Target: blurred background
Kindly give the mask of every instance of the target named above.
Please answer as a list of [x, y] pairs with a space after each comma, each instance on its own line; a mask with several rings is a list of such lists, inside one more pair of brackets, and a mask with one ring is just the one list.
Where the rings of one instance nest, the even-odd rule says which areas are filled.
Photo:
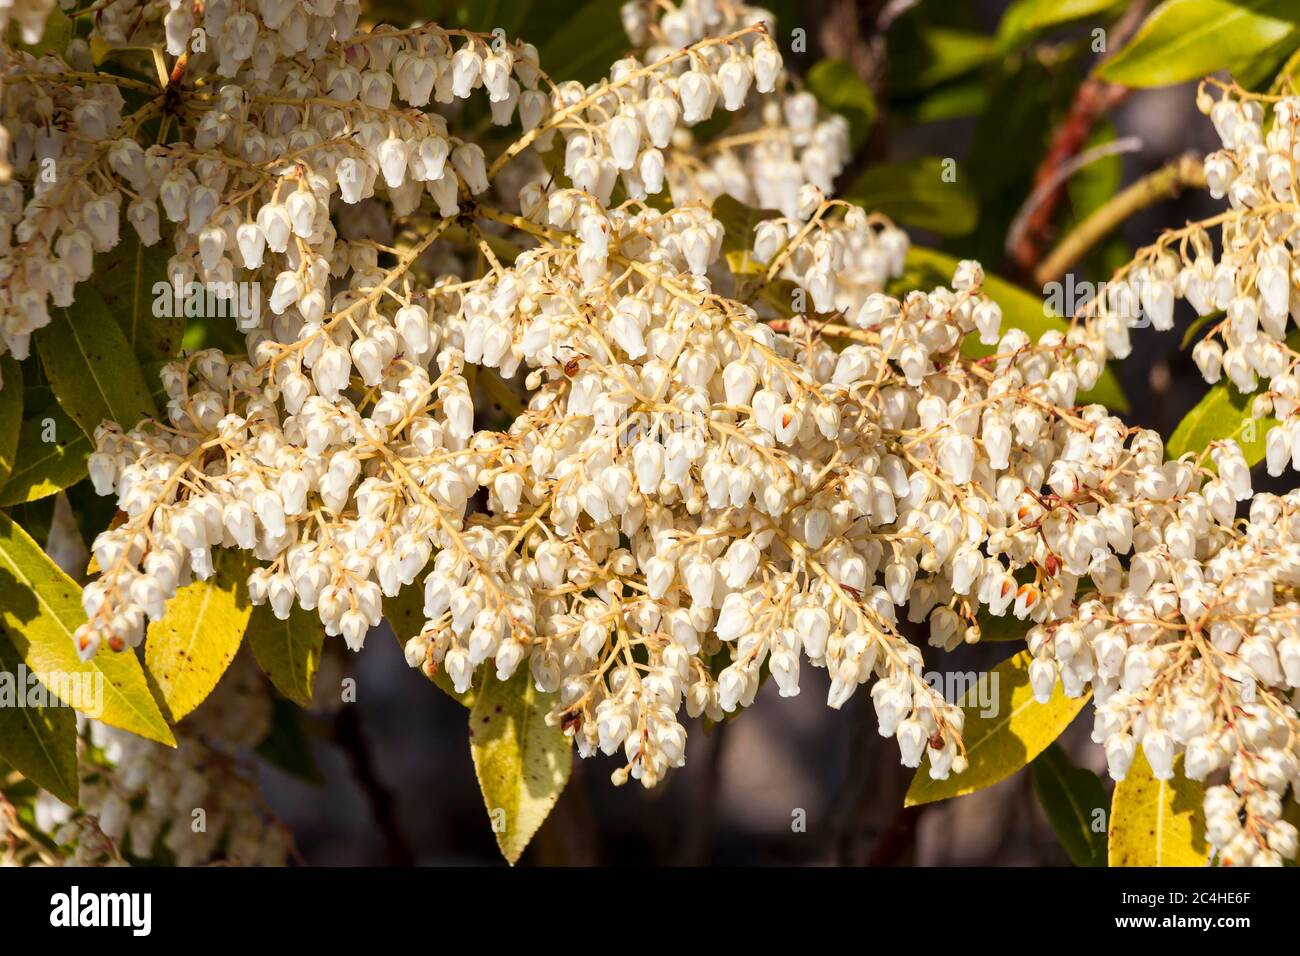
[[[842, 179], [849, 181], [873, 162], [931, 156], [957, 158], [959, 174], [980, 202], [978, 224], [964, 236], [945, 236], [910, 229], [916, 242], [982, 260], [986, 268], [1041, 293], [1033, 268], [1071, 225], [1119, 189], [1188, 152], [1203, 154], [1219, 146], [1211, 125], [1194, 107], [1194, 83], [1145, 91], [1079, 90], [1097, 58], [1095, 27], [1103, 25], [1106, 48], [1115, 50], [1148, 4], [1113, 3], [1104, 15], [1010, 42], [1018, 4], [986, 0], [818, 1], [774, 4], [779, 38], [797, 73], [828, 57], [846, 62], [872, 90], [880, 110], [869, 137]], [[520, 864], [1069, 865], [1039, 805], [1026, 770], [972, 796], [902, 811], [911, 771], [899, 765], [895, 742], [878, 736], [868, 694], [860, 691], [839, 713], [826, 708], [826, 672], [805, 667], [798, 698], [781, 700], [771, 681], [740, 719], [708, 730], [690, 724], [687, 764], [654, 790], [610, 784], [614, 759], [575, 760], [572, 780]], [[357, 682], [357, 705], [305, 720], [315, 764], [293, 775], [263, 764], [262, 783], [273, 808], [295, 832], [303, 861], [313, 864], [502, 864], [478, 789], [466, 737], [467, 712], [407, 665], [387, 625], [368, 636], [366, 651], [343, 662]], [[1191, 315], [1180, 314], [1177, 331], [1135, 333], [1134, 355], [1116, 368], [1131, 405], [1127, 420], [1168, 434], [1206, 389], [1180, 342]], [[1083, 130], [1086, 148], [1120, 140], [1122, 150], [1085, 166], [1054, 192], [1052, 213], [1019, 257], [1006, 247], [1013, 224], [1040, 211], [1026, 206], [1041, 165], [1088, 94], [1104, 103]], [[1138, 213], [1073, 269], [1076, 280], [1099, 280], [1165, 229], [1218, 211], [1206, 193], [1192, 189]], [[1060, 741], [1076, 765], [1104, 773], [1104, 756], [1090, 740], [1090, 707]], [[984, 671], [1012, 654], [1016, 644], [966, 647], [942, 660], [947, 671]], [[618, 2], [538, 3], [530, 16], [608, 18], [616, 25]], [[439, 22], [460, 27], [454, 3]]]

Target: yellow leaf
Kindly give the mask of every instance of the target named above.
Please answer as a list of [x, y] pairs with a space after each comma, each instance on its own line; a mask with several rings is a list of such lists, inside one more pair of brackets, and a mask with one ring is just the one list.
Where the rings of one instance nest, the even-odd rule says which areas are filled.
[[470, 714], [470, 744], [476, 772], [492, 826], [502, 854], [512, 866], [516, 862], [557, 801], [570, 775], [572, 750], [569, 740], [558, 727], [547, 726], [545, 719], [553, 695], [540, 695], [535, 689], [525, 665], [508, 681], [502, 682], [487, 674]]
[[269, 604], [258, 607], [252, 612], [247, 631], [247, 638], [258, 664], [284, 696], [304, 707], [311, 704], [324, 636], [324, 627], [317, 615], [295, 605], [288, 620], [277, 620]]
[[732, 250], [725, 254], [726, 261], [733, 275], [738, 276], [750, 276], [762, 274], [766, 271], [766, 266], [754, 259], [749, 250]]
[[1108, 864], [1113, 867], [1204, 867], [1208, 861], [1203, 805], [1204, 785], [1187, 779], [1182, 772], [1182, 757], [1175, 761], [1175, 776], [1167, 781], [1156, 780], [1140, 748], [1125, 778], [1117, 784], [1112, 798], [1108, 844]]
[[195, 581], [179, 589], [167, 607], [165, 617], [149, 624], [146, 637], [145, 664], [172, 721], [178, 721], [197, 707], [215, 687], [237, 652], [247, 627], [252, 610], [246, 587], [248, 561], [241, 552], [221, 550], [214, 554], [214, 574], [208, 581]]
[[112, 45], [100, 35], [94, 34], [89, 39], [89, 47], [93, 63], [97, 66], [101, 65], [111, 54], [113, 49]]
[[17, 651], [37, 678], [64, 702], [110, 725], [174, 747], [176, 741], [151, 695], [140, 663], [134, 653], [103, 651], [89, 661], [81, 661], [74, 646], [73, 632], [86, 620], [81, 604], [80, 587], [48, 558], [24, 530], [0, 512], [0, 616]]
[[906, 795], [905, 804], [911, 806], [968, 794], [997, 783], [1028, 764], [1061, 734], [1087, 702], [1088, 695], [1076, 698], [1065, 697], [1059, 682], [1049, 703], [1039, 704], [1034, 700], [1027, 669], [1032, 658], [1027, 649], [1001, 663], [982, 679], [995, 682], [996, 699], [985, 717], [979, 702], [971, 699], [978, 689], [973, 687], [961, 704], [965, 713], [963, 736], [969, 767], [960, 774], [952, 773], [945, 781], [930, 778], [928, 755], [917, 772]]

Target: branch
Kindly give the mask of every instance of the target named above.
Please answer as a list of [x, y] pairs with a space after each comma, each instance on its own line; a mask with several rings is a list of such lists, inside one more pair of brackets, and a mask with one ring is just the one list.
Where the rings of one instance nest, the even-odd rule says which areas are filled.
[[931, 804], [921, 804], [902, 808], [872, 851], [866, 865], [872, 867], [884, 867], [898, 864], [914, 846], [917, 830], [921, 817]]
[[1042, 286], [1061, 277], [1068, 268], [1129, 217], [1158, 202], [1177, 195], [1185, 188], [1206, 186], [1201, 159], [1194, 154], [1185, 154], [1135, 182], [1096, 210], [1079, 224], [1044, 260], [1034, 273], [1035, 281]]
[[1111, 29], [1107, 44], [1108, 53], [1095, 62], [1092, 72], [1079, 87], [1064, 119], [1055, 132], [1046, 154], [1036, 169], [1032, 194], [1015, 218], [1018, 226], [1007, 238], [1007, 251], [1022, 274], [1028, 275], [1034, 272], [1047, 245], [1049, 232], [1059, 204], [1065, 193], [1065, 183], [1072, 171], [1061, 171], [1083, 147], [1096, 123], [1128, 95], [1129, 90], [1097, 79], [1096, 69], [1121, 47], [1142, 22], [1147, 4], [1143, 1], [1132, 4]]
[[1058, 175], [1058, 169], [1079, 152], [1097, 121], [1125, 95], [1126, 91], [1090, 77], [1081, 85], [1065, 119], [1058, 128], [1046, 154], [1035, 172], [1034, 188], [1029, 201], [1032, 205], [1016, 217], [1024, 226], [1015, 234], [1008, 236], [1008, 250], [1017, 267], [1026, 275], [1033, 271], [1047, 243], [1047, 236], [1065, 190], [1065, 177]]

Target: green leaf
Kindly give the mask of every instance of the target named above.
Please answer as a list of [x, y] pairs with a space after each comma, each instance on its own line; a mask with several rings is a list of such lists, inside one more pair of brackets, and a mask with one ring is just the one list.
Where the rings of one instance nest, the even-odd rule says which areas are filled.
[[22, 32], [20, 25], [16, 20], [11, 20], [7, 33], [8, 41], [11, 46], [19, 48], [37, 58], [50, 53], [63, 54], [73, 35], [73, 24], [71, 19], [61, 10], [56, 5], [47, 16], [41, 38], [34, 44], [29, 45], [21, 42]]
[[993, 264], [1004, 259], [1007, 232], [1034, 186], [1035, 176], [1055, 129], [1077, 93], [1081, 72], [1065, 61], [1050, 66], [1035, 56], [1006, 56], [984, 73], [983, 81], [988, 90], [987, 103], [976, 124], [961, 172], [980, 202], [980, 220], [976, 232], [962, 243], [961, 254]]
[[[1071, 222], [1080, 221], [1108, 201], [1123, 187], [1123, 157], [1117, 152], [1093, 160], [1078, 170], [1069, 180], [1067, 187], [1070, 202]], [[1085, 151], [1111, 144], [1116, 139], [1113, 125], [1105, 120], [1099, 120], [1084, 145]]]
[[1269, 92], [1275, 95], [1290, 95], [1300, 91], [1300, 49], [1296, 49], [1287, 58], [1273, 80]]
[[894, 118], [910, 123], [926, 123], [973, 116], [982, 112], [988, 104], [989, 92], [987, 85], [975, 78], [966, 78], [943, 84], [915, 99], [894, 104], [891, 114]]
[[860, 205], [868, 210], [882, 213], [897, 221], [946, 236], [964, 235], [974, 228], [978, 219], [978, 204], [960, 176], [953, 182], [945, 160], [935, 157], [924, 157], [919, 159], [877, 164], [867, 169], [857, 181], [845, 191], [844, 198]]
[[1122, 9], [1124, 0], [1017, 0], [1004, 11], [996, 32], [997, 49], [1005, 55], [1024, 48], [1042, 33], [1073, 21], [1091, 18], [1097, 23]]
[[571, 743], [559, 728], [546, 725], [545, 717], [555, 696], [538, 694], [525, 667], [521, 667], [509, 681], [501, 682], [490, 676], [483, 683], [470, 714], [469, 729], [471, 750], [482, 795], [502, 854], [511, 865], [517, 862], [530, 840], [554, 806], [569, 777], [572, 757]]
[[0, 682], [8, 682], [15, 700], [4, 701], [4, 685], [0, 683], [0, 757], [24, 776], [70, 806], [77, 805], [78, 790], [76, 717], [73, 710], [57, 702], [41, 707], [28, 706], [26, 681], [19, 678], [25, 671], [21, 657], [7, 636], [5, 627], [0, 624]]
[[102, 299], [93, 289], [83, 286], [78, 291], [78, 299], [73, 309], [52, 309], [50, 324], [37, 332], [36, 341], [48, 377], [61, 406], [92, 439], [96, 428], [107, 419], [129, 428], [145, 417], [157, 416], [156, 409], [130, 345]]
[[21, 365], [9, 355], [0, 356], [0, 490], [2, 490], [14, 467], [22, 423], [23, 397], [23, 377]]
[[994, 50], [993, 39], [977, 31], [929, 25], [913, 25], [909, 16], [898, 22], [887, 38], [891, 73], [891, 91], [904, 94], [921, 92], [977, 69], [987, 63]]
[[257, 745], [254, 752], [273, 766], [309, 784], [320, 785], [325, 781], [313, 754], [302, 711], [290, 701], [278, 697], [273, 699], [271, 724], [266, 737]]
[[995, 32], [995, 43], [997, 51], [1005, 56], [1022, 47], [1034, 38], [1036, 31], [1030, 24], [1029, 20], [1035, 0], [1014, 0], [1003, 12]]
[[[540, 64], [556, 82], [573, 79], [589, 84], [608, 76], [609, 66], [628, 50], [628, 39], [622, 28], [620, 4], [606, 0], [589, 0], [579, 8], [565, 10], [563, 16], [557, 16], [554, 10], [548, 11], [546, 19], [554, 28], [546, 42], [538, 44]], [[524, 33], [525, 38], [537, 37], [537, 33]]]
[[139, 659], [132, 652], [115, 653], [105, 648], [88, 661], [79, 660], [72, 633], [86, 620], [81, 604], [80, 588], [46, 556], [25, 531], [4, 514], [0, 512], [0, 616], [16, 649], [39, 679], [64, 702], [105, 723], [173, 747], [175, 739], [150, 693]]
[[804, 78], [807, 89], [812, 92], [824, 109], [844, 116], [849, 122], [851, 147], [855, 151], [865, 139], [877, 116], [877, 106], [871, 90], [859, 77], [852, 67], [844, 61], [825, 59], [817, 62], [806, 74]]
[[[987, 295], [999, 304], [1003, 311], [1002, 330], [1020, 328], [1036, 340], [1049, 330], [1068, 331], [1069, 322], [1051, 313], [1042, 299], [1001, 278], [986, 272], [983, 288]], [[950, 284], [958, 259], [928, 248], [912, 246], [907, 253], [904, 277], [890, 285], [891, 290], [900, 291]], [[1078, 396], [1079, 404], [1099, 403], [1117, 411], [1129, 411], [1129, 405], [1117, 379], [1110, 369], [1105, 368], [1093, 389]], [[981, 345], [977, 335], [971, 334], [962, 343], [962, 353], [972, 359], [993, 354], [994, 347]]]
[[1191, 80], [1224, 69], [1235, 73], [1249, 66], [1253, 58], [1282, 41], [1300, 20], [1300, 9], [1293, 0], [1166, 0], [1148, 16], [1132, 40], [1103, 65], [1099, 74], [1103, 80], [1131, 87], [1155, 87]]
[[1038, 30], [1077, 20], [1113, 12], [1122, 5], [1120, 0], [1025, 0], [1024, 24], [1027, 29]]
[[[421, 632], [425, 625], [424, 604], [424, 592], [422, 584], [416, 583], [404, 588], [394, 597], [386, 597], [383, 601], [384, 616], [392, 628], [399, 644], [403, 649], [408, 640]], [[438, 688], [467, 708], [474, 707], [475, 691], [474, 686], [464, 693], [457, 693], [452, 682], [444, 670], [438, 669], [431, 680]], [[475, 674], [474, 685], [479, 685], [482, 681], [486, 665]], [[416, 582], [423, 582], [425, 576], [424, 571], [416, 577]]]
[[1125, 778], [1116, 785], [1112, 799], [1108, 843], [1108, 862], [1111, 867], [1194, 867], [1206, 865], [1209, 856], [1205, 837], [1204, 784], [1188, 780], [1182, 773], [1182, 756], [1176, 758], [1173, 778], [1167, 781], [1154, 780], [1148, 763], [1140, 748]]
[[1206, 326], [1223, 318], [1224, 314], [1222, 310], [1214, 310], [1194, 320], [1187, 328], [1180, 343], [1180, 350], [1186, 350], [1196, 340], [1197, 336]]
[[986, 607], [981, 607], [977, 614], [976, 622], [980, 632], [979, 643], [990, 643], [1023, 641], [1032, 623], [1019, 620], [1011, 612], [998, 617], [989, 613]]
[[1279, 423], [1270, 416], [1256, 420], [1250, 415], [1251, 396], [1240, 393], [1225, 379], [1212, 386], [1203, 398], [1182, 419], [1166, 443], [1166, 455], [1171, 460], [1188, 453], [1198, 454], [1215, 441], [1231, 439], [1237, 442], [1248, 464], [1252, 466], [1264, 459], [1266, 452], [1266, 437], [1270, 429]]
[[242, 641], [252, 610], [247, 591], [248, 559], [241, 551], [219, 550], [214, 553], [214, 574], [206, 581], [195, 581], [179, 589], [168, 605], [164, 617], [149, 624], [145, 644], [145, 665], [171, 720], [175, 723], [199, 706], [215, 687], [233, 659]]
[[713, 201], [711, 215], [725, 228], [721, 247], [723, 255], [733, 274], [739, 277], [762, 274], [767, 267], [753, 258], [751, 254], [755, 237], [755, 228], [761, 221], [781, 217], [780, 211], [756, 208], [746, 205], [728, 194], [723, 194]]
[[168, 258], [165, 241], [148, 247], [142, 244], [133, 230], [124, 230], [121, 241], [110, 251], [97, 259], [95, 288], [121, 328], [138, 361], [142, 364], [172, 358], [179, 354], [186, 320], [184, 315], [156, 315], [154, 284], [167, 281]]
[[[1072, 231], [1087, 217], [1116, 195], [1123, 186], [1123, 156], [1117, 152], [1093, 160], [1078, 170], [1069, 180], [1067, 187], [1069, 205], [1059, 223], [1058, 231], [1062, 236]], [[1089, 251], [1082, 260], [1081, 271], [1097, 275], [1111, 275], [1132, 259], [1132, 251], [1122, 235], [1111, 234]], [[1085, 143], [1082, 152], [1113, 144], [1116, 138], [1114, 127], [1109, 121], [1102, 119], [1097, 122]]]
[[[1279, 71], [1283, 68], [1300, 40], [1300, 24], [1293, 27], [1275, 43], [1243, 63], [1234, 73], [1234, 77], [1243, 88], [1255, 92], [1266, 92]], [[1266, 125], [1265, 132], [1269, 131]]]
[[247, 637], [257, 662], [281, 694], [303, 707], [311, 705], [324, 637], [324, 628], [317, 615], [295, 605], [286, 621], [278, 620], [268, 603], [253, 610], [248, 624]]
[[7, 507], [44, 498], [73, 485], [87, 475], [87, 458], [93, 450], [91, 439], [56, 405], [21, 423], [14, 469], [0, 488], [0, 507]]
[[1107, 841], [1104, 825], [1099, 833], [1094, 827], [1094, 820], [1104, 819], [1108, 798], [1101, 780], [1095, 773], [1074, 766], [1060, 746], [1053, 743], [1030, 764], [1032, 780], [1039, 802], [1068, 856], [1077, 867], [1104, 867], [1107, 857]]
[[[1060, 735], [1087, 702], [1088, 694], [1074, 699], [1065, 696], [1059, 682], [1050, 701], [1044, 705], [1035, 702], [1027, 671], [1032, 657], [1027, 649], [1005, 661], [989, 672], [986, 679], [994, 681], [997, 699], [989, 716], [984, 716], [978, 703], [962, 701], [965, 714], [963, 737], [969, 767], [960, 774], [951, 774], [945, 781], [930, 778], [928, 754], [916, 773], [905, 798], [905, 805], [911, 806], [968, 794], [985, 788], [1006, 778], [1029, 763]], [[973, 696], [978, 688], [973, 688], [967, 697]]]

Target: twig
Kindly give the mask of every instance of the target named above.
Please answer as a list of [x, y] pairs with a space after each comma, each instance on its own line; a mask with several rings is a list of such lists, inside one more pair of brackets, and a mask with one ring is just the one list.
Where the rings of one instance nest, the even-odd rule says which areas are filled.
[[1065, 119], [1057, 129], [1047, 153], [1036, 170], [1034, 187], [1031, 197], [1040, 196], [1037, 204], [1017, 215], [1024, 222], [1018, 236], [1008, 236], [1009, 251], [1013, 261], [1020, 271], [1026, 274], [1033, 272], [1048, 241], [1048, 237], [1057, 209], [1064, 195], [1066, 178], [1057, 171], [1079, 152], [1098, 119], [1116, 105], [1128, 92], [1123, 89], [1090, 77], [1082, 83]]
[[[1034, 188], [1008, 227], [1005, 251], [1013, 256], [1023, 245], [1029, 230], [1029, 225], [1050, 198], [1058, 195], [1066, 182], [1078, 171], [1095, 162], [1111, 156], [1139, 152], [1143, 146], [1139, 137], [1125, 137], [1100, 144], [1077, 154], [1058, 165], [1051, 171], [1050, 178]], [[1042, 250], [1036, 250], [1036, 256]]]
[[1205, 178], [1201, 159], [1193, 154], [1186, 154], [1138, 180], [1093, 212], [1059, 243], [1035, 270], [1034, 279], [1040, 286], [1055, 280], [1114, 229], [1134, 214], [1160, 201], [1175, 196], [1187, 187], [1205, 187]]

